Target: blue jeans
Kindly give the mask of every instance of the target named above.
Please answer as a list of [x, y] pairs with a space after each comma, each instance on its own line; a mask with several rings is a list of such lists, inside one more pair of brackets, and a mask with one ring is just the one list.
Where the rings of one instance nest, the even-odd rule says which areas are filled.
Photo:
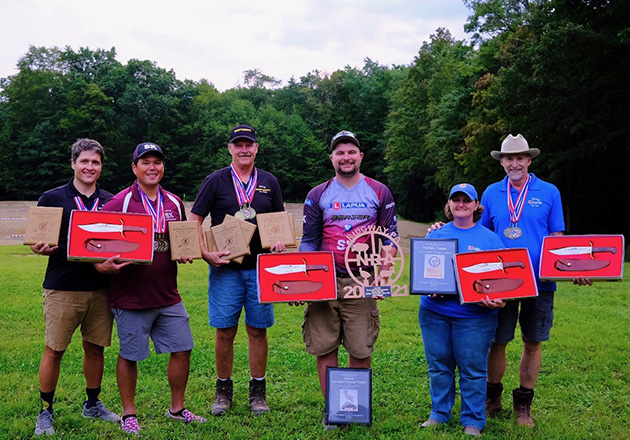
[[491, 342], [497, 326], [497, 315], [483, 316], [479, 318], [455, 318], [436, 313], [421, 306], [419, 312], [419, 320], [425, 351], [430, 379], [430, 392], [432, 407], [430, 418], [444, 424], [450, 419], [455, 397], [455, 367], [459, 369], [459, 384], [461, 396], [461, 412], [460, 421], [463, 426], [473, 426], [481, 430], [485, 427], [486, 420], [485, 411], [487, 372], [487, 358]]
[[242, 309], [245, 308], [245, 323], [255, 328], [270, 328], [274, 323], [274, 313], [272, 304], [260, 304], [258, 300], [257, 279], [256, 269], [242, 270], [236, 270], [223, 267], [217, 268], [209, 265], [209, 285], [208, 289], [209, 307], [209, 324], [216, 328], [228, 328], [238, 325]]

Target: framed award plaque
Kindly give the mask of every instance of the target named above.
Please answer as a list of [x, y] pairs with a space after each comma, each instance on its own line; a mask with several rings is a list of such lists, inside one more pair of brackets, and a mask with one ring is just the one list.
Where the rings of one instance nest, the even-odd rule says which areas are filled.
[[430, 295], [434, 294], [447, 295], [458, 295], [456, 279], [453, 264], [453, 257], [458, 251], [458, 239], [450, 239], [411, 238], [410, 255], [411, 268], [410, 269], [410, 293], [415, 294]]
[[372, 399], [372, 369], [336, 368], [328, 367], [326, 373], [326, 397], [325, 418], [326, 424], [333, 425], [361, 424], [366, 425], [371, 425], [372, 417], [371, 403]]

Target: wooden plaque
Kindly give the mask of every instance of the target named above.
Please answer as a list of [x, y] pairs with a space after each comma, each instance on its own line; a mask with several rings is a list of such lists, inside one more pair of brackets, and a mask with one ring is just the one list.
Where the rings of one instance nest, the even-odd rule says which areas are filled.
[[171, 260], [177, 260], [181, 257], [191, 257], [194, 259], [202, 259], [199, 231], [199, 223], [195, 221], [177, 221], [168, 223], [169, 234], [171, 255]]
[[264, 249], [268, 249], [277, 241], [283, 242], [288, 247], [296, 247], [296, 241], [293, 226], [288, 212], [282, 211], [278, 212], [259, 214], [256, 217], [258, 225], [262, 248]]
[[25, 235], [24, 244], [29, 245], [35, 244], [42, 241], [52, 246], [58, 245], [63, 213], [63, 208], [57, 207], [30, 206], [28, 212]]
[[244, 239], [240, 224], [236, 219], [227, 218], [222, 224], [211, 227], [212, 233], [217, 249], [221, 251], [227, 250], [231, 253], [223, 258], [231, 260], [241, 256], [248, 255], [250, 252], [248, 247]]

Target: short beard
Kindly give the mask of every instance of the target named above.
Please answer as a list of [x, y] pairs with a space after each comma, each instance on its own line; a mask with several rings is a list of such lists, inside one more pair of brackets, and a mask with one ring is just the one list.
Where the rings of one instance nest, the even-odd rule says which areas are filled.
[[342, 177], [346, 178], [350, 178], [355, 176], [359, 171], [356, 167], [354, 168], [350, 171], [346, 172], [347, 171], [342, 171], [340, 167], [336, 170], [336, 172], [337, 174]]

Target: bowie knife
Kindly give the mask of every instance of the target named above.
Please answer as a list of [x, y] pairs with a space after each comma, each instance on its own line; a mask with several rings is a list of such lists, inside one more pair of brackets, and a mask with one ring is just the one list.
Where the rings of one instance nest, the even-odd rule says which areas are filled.
[[296, 264], [286, 264], [282, 265], [278, 265], [273, 267], [264, 268], [266, 271], [275, 275], [282, 275], [296, 273], [303, 273], [308, 274], [309, 271], [320, 270], [324, 270], [326, 273], [329, 269], [327, 265], [318, 265]]
[[319, 282], [304, 280], [297, 280], [295, 281], [278, 281], [273, 284], [273, 289], [276, 294], [306, 294], [315, 292], [319, 290], [323, 287], [324, 283], [323, 282]]
[[591, 254], [601, 252], [609, 252], [615, 254], [617, 250], [615, 247], [603, 247], [581, 246], [571, 246], [555, 249], [548, 250], [549, 252], [559, 256], [576, 255]]
[[512, 267], [516, 267], [525, 268], [525, 264], [522, 262], [509, 262], [505, 263], [499, 262], [493, 262], [489, 263], [488, 262], [484, 263], [481, 263], [471, 266], [461, 268], [463, 270], [470, 273], [482, 273], [489, 272], [497, 270], [501, 270]]
[[597, 270], [602, 269], [610, 265], [610, 262], [605, 260], [581, 259], [560, 259], [555, 262], [555, 268], [560, 271], [593, 271]]
[[76, 225], [80, 228], [86, 231], [94, 233], [99, 233], [120, 232], [122, 235], [125, 232], [140, 232], [143, 234], [147, 234], [147, 229], [143, 227], [137, 226], [126, 226], [122, 224], [98, 223], [91, 223], [93, 224]]

